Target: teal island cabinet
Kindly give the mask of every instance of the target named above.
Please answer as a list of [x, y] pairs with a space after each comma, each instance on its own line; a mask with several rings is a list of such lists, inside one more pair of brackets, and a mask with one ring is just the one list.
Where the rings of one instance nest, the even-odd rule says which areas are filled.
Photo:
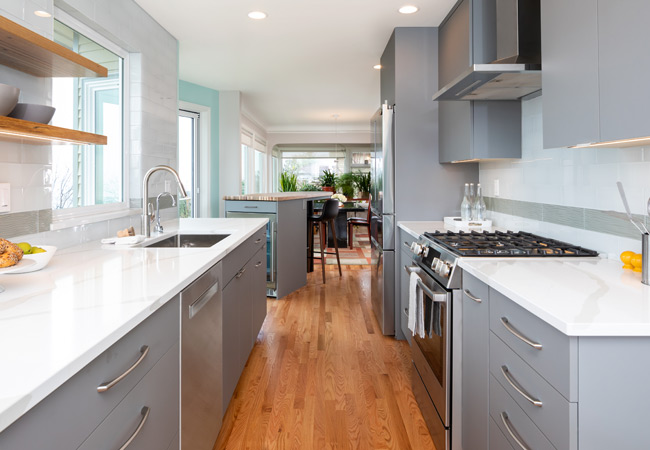
[[281, 298], [306, 285], [307, 263], [307, 217], [313, 210], [313, 201], [329, 198], [333, 193], [327, 192], [286, 192], [284, 193], [268, 193], [225, 196], [225, 209], [227, 218], [265, 218], [269, 220], [267, 227], [267, 296]]

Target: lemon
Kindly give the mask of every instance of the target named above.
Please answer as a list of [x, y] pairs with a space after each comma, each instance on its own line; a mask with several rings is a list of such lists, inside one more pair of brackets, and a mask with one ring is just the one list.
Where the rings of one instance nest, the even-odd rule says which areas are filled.
[[22, 242], [17, 244], [19, 248], [21, 248], [22, 249], [24, 254], [28, 254], [32, 253], [32, 247], [29, 243], [25, 242]]
[[31, 247], [31, 253], [34, 254], [39, 253], [43, 253], [47, 251], [39, 247]]

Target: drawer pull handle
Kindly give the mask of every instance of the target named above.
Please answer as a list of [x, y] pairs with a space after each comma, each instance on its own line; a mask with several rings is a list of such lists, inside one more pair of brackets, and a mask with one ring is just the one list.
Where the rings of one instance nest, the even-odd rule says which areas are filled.
[[404, 241], [403, 246], [410, 249], [410, 246], [407, 241]]
[[149, 416], [150, 412], [150, 407], [144, 406], [141, 411], [142, 416], [143, 416], [141, 420], [136, 429], [129, 439], [121, 446], [119, 450], [125, 450], [137, 436], [145, 424]]
[[259, 268], [262, 264], [262, 263], [260, 260], [255, 266], [255, 268]]
[[255, 244], [260, 244], [258, 243], [262, 242], [262, 240], [263, 239], [259, 238], [255, 241]]
[[472, 295], [470, 291], [466, 289], [465, 288], [464, 292], [467, 296], [469, 298], [474, 301], [478, 303], [482, 303], [482, 299], [479, 298]]
[[501, 317], [501, 321], [503, 325], [509, 332], [522, 341], [528, 345], [538, 350], [542, 350], [542, 344], [537, 343], [529, 339], [518, 331], [518, 330], [511, 325], [506, 317]]
[[404, 308], [404, 312], [408, 317], [409, 313], [409, 308]]
[[243, 269], [242, 269], [237, 273], [236, 277], [237, 279], [241, 278], [246, 270], [244, 267]]
[[506, 412], [502, 412], [500, 415], [503, 424], [510, 435], [520, 447], [523, 450], [532, 450], [525, 444], [524, 444], [522, 440], [511, 426]]
[[256, 209], [259, 207], [257, 206], [244, 206], [244, 208], [249, 209]]
[[123, 373], [112, 381], [104, 383], [97, 387], [97, 392], [101, 393], [106, 392], [122, 380], [132, 372], [144, 359], [147, 355], [149, 351], [149, 346], [145, 345], [140, 348], [141, 355], [134, 364]]
[[189, 305], [188, 314], [188, 318], [191, 319], [198, 314], [201, 309], [211, 300], [216, 296], [219, 291], [219, 285], [218, 280], [204, 293], [199, 298]]
[[502, 365], [501, 368], [502, 373], [507, 382], [521, 395], [528, 401], [535, 406], [541, 407], [544, 405], [541, 401], [534, 398], [523, 389], [515, 380], [511, 378], [510, 373], [506, 365]]

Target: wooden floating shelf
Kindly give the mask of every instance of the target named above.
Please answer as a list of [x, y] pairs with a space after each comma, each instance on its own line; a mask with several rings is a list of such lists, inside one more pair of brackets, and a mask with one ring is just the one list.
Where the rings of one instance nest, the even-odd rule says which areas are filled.
[[72, 51], [67, 48], [32, 31], [0, 15], [0, 64], [7, 66], [38, 77], [105, 77], [109, 74], [106, 68]]
[[107, 138], [106, 136], [33, 122], [8, 117], [0, 116], [0, 140], [19, 141], [32, 144], [48, 145], [53, 144], [102, 145], [107, 145]]

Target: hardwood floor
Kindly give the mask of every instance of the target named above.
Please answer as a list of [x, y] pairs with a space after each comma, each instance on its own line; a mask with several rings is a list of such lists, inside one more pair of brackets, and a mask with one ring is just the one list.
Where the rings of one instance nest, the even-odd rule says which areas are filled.
[[410, 349], [406, 342], [382, 336], [370, 307], [370, 266], [346, 266], [340, 279], [335, 265], [327, 269], [327, 285], [322, 285], [320, 268], [309, 275], [307, 286], [280, 300], [269, 299], [267, 317], [229, 406], [215, 449], [435, 449], [410, 387]]

